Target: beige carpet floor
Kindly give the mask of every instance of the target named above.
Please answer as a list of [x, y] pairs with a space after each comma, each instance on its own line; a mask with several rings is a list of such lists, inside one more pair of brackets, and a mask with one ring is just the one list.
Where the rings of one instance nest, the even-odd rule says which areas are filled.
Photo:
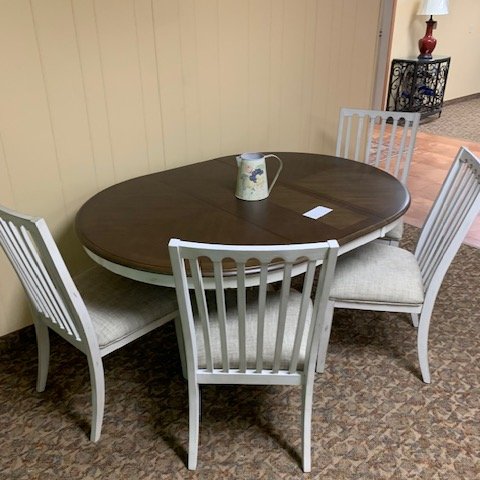
[[469, 98], [464, 101], [456, 103], [448, 104], [444, 107], [440, 118], [437, 116], [429, 117], [423, 121], [420, 127], [420, 131], [431, 134], [450, 137], [454, 137], [480, 143], [480, 95], [479, 97]]
[[[169, 325], [107, 357], [105, 363], [107, 393], [103, 435], [97, 445], [88, 441], [88, 432], [90, 392], [86, 359], [61, 339], [53, 341], [51, 367], [47, 390], [41, 394], [35, 392], [36, 350], [32, 328], [0, 338], [0, 480], [67, 479], [275, 479], [471, 479], [480, 479], [480, 298], [477, 292], [480, 281], [480, 251], [463, 245], [444, 281], [434, 312], [430, 339], [431, 385], [422, 384], [417, 364], [415, 331], [406, 315], [339, 310], [335, 315], [326, 373], [316, 376], [312, 432], [313, 444], [313, 466], [311, 474], [303, 474], [299, 465], [300, 438], [299, 389], [292, 387], [207, 386], [203, 390], [198, 471], [190, 472], [185, 468], [187, 436], [187, 387], [181, 375], [173, 326]], [[405, 244], [411, 249], [418, 230], [407, 226]]]

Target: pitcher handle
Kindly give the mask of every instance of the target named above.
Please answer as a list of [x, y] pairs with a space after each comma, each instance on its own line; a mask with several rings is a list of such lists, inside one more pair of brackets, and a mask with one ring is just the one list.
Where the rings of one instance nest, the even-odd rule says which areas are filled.
[[265, 160], [269, 157], [273, 157], [276, 158], [279, 162], [279, 167], [277, 172], [269, 188], [268, 193], [269, 195], [275, 183], [276, 182], [283, 167], [283, 163], [281, 159], [277, 156], [273, 154], [269, 154], [264, 156]]

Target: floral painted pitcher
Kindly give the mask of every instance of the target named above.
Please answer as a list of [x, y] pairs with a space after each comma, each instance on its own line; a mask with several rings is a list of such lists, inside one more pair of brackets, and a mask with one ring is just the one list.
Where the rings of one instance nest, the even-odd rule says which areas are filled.
[[[265, 155], [262, 153], [244, 153], [236, 157], [238, 169], [236, 189], [236, 197], [243, 200], [253, 201], [260, 200], [267, 198], [277, 179], [283, 167], [282, 159], [272, 154]], [[266, 166], [266, 158], [273, 157], [279, 161], [279, 168], [269, 188], [268, 184]]]

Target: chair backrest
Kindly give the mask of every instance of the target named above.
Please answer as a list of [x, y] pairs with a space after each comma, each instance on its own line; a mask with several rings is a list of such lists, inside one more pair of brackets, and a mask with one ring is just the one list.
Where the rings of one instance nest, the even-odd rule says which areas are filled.
[[340, 114], [336, 150], [336, 155], [376, 166], [388, 172], [405, 184], [407, 179], [413, 153], [420, 116], [418, 112], [395, 112], [342, 108]]
[[473, 155], [467, 148], [461, 147], [446, 177], [438, 195], [428, 215], [423, 227], [416, 247], [415, 254], [421, 270], [425, 288], [428, 295], [436, 295], [446, 272], [476, 216], [480, 210], [480, 160]]
[[30, 301], [33, 313], [51, 328], [68, 341], [84, 352], [93, 345], [98, 344], [88, 312], [82, 299], [68, 271], [44, 219], [25, 216], [0, 206], [0, 243], [18, 276], [25, 290]]
[[[172, 238], [169, 244], [170, 255], [174, 274], [187, 359], [187, 368], [189, 380], [193, 377], [200, 383], [304, 383], [300, 371], [313, 375], [320, 336], [319, 321], [324, 316], [338, 251], [338, 244], [335, 240], [322, 243], [291, 245], [253, 246], [218, 245], [187, 242]], [[306, 269], [301, 293], [291, 291], [292, 270], [299, 264], [305, 265]], [[271, 268], [282, 271], [283, 279], [275, 292], [269, 291], [269, 272]], [[316, 269], [319, 262], [323, 262], [318, 279], [313, 307], [311, 297]], [[236, 291], [225, 289], [225, 277], [236, 276]], [[256, 274], [258, 281], [257, 287], [247, 287], [247, 278]], [[212, 283], [213, 276], [214, 289], [209, 292], [205, 287], [208, 282]], [[190, 296], [189, 283], [193, 291]]]

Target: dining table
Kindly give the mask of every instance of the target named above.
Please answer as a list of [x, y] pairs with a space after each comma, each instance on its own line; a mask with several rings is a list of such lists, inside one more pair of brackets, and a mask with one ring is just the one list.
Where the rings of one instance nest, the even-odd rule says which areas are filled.
[[[113, 185], [99, 192], [84, 203], [75, 217], [76, 233], [87, 254], [97, 263], [116, 273], [142, 282], [175, 287], [168, 248], [170, 238], [226, 245], [276, 245], [318, 242], [334, 239], [338, 240], [340, 255], [383, 236], [400, 222], [410, 203], [410, 196], [406, 187], [392, 175], [371, 165], [339, 157], [315, 153], [271, 152], [280, 157], [284, 166], [267, 199], [253, 201], [242, 200], [235, 196], [237, 173], [236, 154], [221, 157], [133, 178]], [[267, 162], [268, 181], [272, 181], [276, 168], [273, 158]], [[316, 208], [324, 214], [318, 218], [312, 218], [304, 214]], [[255, 284], [253, 268], [251, 284]]]

